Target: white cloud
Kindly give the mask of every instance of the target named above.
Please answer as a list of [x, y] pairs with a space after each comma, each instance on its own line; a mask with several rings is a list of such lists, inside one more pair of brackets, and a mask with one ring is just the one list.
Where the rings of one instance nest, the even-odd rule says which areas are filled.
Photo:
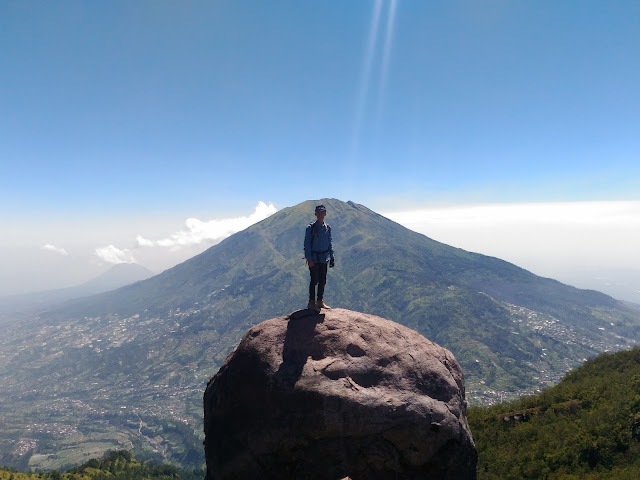
[[131, 251], [127, 249], [119, 249], [113, 245], [108, 245], [110, 246], [95, 249], [95, 254], [102, 260], [107, 263], [115, 264], [126, 263], [137, 263]]
[[640, 201], [611, 201], [609, 202], [566, 202], [544, 203], [488, 204], [465, 205], [394, 212], [390, 212], [384, 215], [410, 228], [416, 227], [419, 231], [435, 226], [444, 226], [460, 228], [485, 227], [520, 224], [539, 225], [589, 225], [601, 227], [614, 226], [640, 227]]
[[275, 207], [272, 203], [266, 204], [260, 200], [252, 214], [245, 216], [222, 219], [216, 219], [205, 221], [194, 218], [187, 219], [185, 223], [186, 228], [170, 235], [169, 237], [157, 240], [150, 240], [138, 235], [136, 239], [138, 247], [160, 246], [175, 249], [210, 242], [220, 241], [227, 237], [252, 225], [268, 217], [277, 211]]
[[615, 202], [575, 202], [490, 204], [480, 205], [462, 205], [450, 207], [432, 208], [399, 212], [388, 212], [385, 216], [407, 227], [426, 234], [434, 229], [461, 229], [510, 227], [526, 225], [533, 227], [545, 226], [555, 228], [559, 226], [578, 228], [622, 228], [635, 230], [640, 228], [640, 202]]
[[618, 298], [640, 303], [640, 250], [637, 246], [640, 235], [640, 201], [604, 201], [600, 202], [568, 202], [468, 205], [389, 212], [385, 216], [407, 227], [446, 244], [503, 259], [540, 275], [558, 280], [578, 287], [599, 290]]
[[137, 235], [136, 240], [137, 245], [140, 247], [151, 247], [155, 245], [155, 243], [151, 240], [146, 239], [140, 235]]
[[640, 232], [640, 201], [604, 201], [600, 202], [571, 202], [465, 205], [383, 213], [389, 218], [413, 230], [450, 245], [504, 259], [540, 274], [557, 277], [558, 272], [577, 272], [583, 269], [637, 268], [640, 264], [640, 250], [636, 247]]
[[63, 256], [68, 256], [68, 252], [63, 248], [54, 246], [55, 245], [50, 244], [46, 244], [40, 248], [44, 250], [50, 251]]

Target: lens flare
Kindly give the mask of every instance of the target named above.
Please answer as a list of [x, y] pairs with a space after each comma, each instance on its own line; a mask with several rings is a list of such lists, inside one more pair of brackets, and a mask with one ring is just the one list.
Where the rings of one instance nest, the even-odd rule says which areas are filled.
[[[383, 8], [383, 0], [376, 0], [374, 4], [359, 81], [356, 95], [355, 118], [351, 146], [350, 159], [354, 162], [359, 155], [362, 132], [364, 125], [371, 87], [372, 83], [377, 82], [375, 121], [379, 125], [382, 112], [384, 96], [386, 89], [394, 32], [394, 28], [397, 5], [397, 0], [389, 0], [386, 12], [386, 25], [382, 47], [382, 53], [378, 52], [379, 48], [378, 34], [382, 20]], [[379, 76], [374, 79], [372, 73], [376, 64], [380, 64]]]

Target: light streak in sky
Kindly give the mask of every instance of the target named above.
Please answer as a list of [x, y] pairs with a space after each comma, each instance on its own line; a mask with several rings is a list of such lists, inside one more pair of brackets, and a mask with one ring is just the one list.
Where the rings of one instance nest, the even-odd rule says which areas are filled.
[[351, 158], [355, 157], [358, 153], [360, 136], [368, 92], [371, 78], [371, 73], [377, 40], [377, 36], [380, 20], [380, 16], [382, 4], [382, 0], [375, 0], [374, 6], [374, 10], [370, 27], [366, 50], [357, 94], [356, 111], [352, 144]]
[[386, 87], [393, 40], [397, 0], [389, 0], [387, 12], [386, 26], [381, 56], [377, 55], [378, 45], [378, 32], [380, 28], [382, 13], [383, 0], [375, 0], [362, 68], [358, 85], [354, 126], [350, 157], [353, 161], [359, 154], [361, 138], [371, 83], [372, 83], [372, 72], [376, 63], [380, 63], [380, 75], [378, 79], [376, 120], [379, 124], [382, 108], [382, 103]]
[[381, 71], [381, 77], [378, 91], [377, 120], [379, 123], [381, 117], [383, 100], [386, 89], [391, 52], [391, 48], [393, 41], [395, 18], [397, 4], [397, 0], [390, 0], [389, 5], [383, 51]]

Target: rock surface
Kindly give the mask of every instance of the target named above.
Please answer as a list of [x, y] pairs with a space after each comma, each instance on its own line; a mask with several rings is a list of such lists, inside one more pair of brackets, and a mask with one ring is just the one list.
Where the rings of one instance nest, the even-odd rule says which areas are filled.
[[452, 354], [409, 328], [379, 317], [341, 309], [319, 312], [304, 310], [266, 321], [250, 329], [208, 384], [204, 397], [207, 479], [317, 479], [336, 480], [348, 477], [354, 480], [391, 479], [476, 479], [477, 454], [467, 422], [463, 373]]

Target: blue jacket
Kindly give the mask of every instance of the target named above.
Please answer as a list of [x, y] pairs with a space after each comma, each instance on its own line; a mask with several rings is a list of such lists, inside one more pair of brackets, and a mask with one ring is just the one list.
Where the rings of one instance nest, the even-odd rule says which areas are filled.
[[[304, 243], [305, 258], [310, 261], [327, 263], [330, 257], [334, 254], [332, 246], [331, 232], [327, 224], [321, 225], [320, 226], [317, 221], [313, 224], [311, 224], [306, 227]], [[316, 235], [311, 235], [313, 231]]]

